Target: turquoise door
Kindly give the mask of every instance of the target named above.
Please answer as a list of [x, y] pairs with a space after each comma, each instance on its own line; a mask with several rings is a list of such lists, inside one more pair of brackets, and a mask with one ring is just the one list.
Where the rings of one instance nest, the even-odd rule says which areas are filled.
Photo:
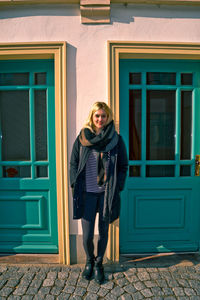
[[58, 253], [57, 212], [56, 187], [55, 148], [55, 112], [54, 89], [54, 64], [53, 60], [26, 60], [24, 61], [6, 61], [0, 62], [0, 252], [9, 253]]
[[195, 61], [124, 60], [120, 61], [120, 131], [125, 140], [129, 158], [129, 171], [125, 190], [122, 195], [120, 226], [120, 250], [121, 254], [145, 253], [153, 253], [177, 251], [199, 251], [200, 231], [200, 177], [195, 176], [195, 156], [200, 154], [200, 63]]

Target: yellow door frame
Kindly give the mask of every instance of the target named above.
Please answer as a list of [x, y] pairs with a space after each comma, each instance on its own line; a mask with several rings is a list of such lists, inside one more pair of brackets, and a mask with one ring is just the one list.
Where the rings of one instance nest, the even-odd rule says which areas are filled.
[[[146, 42], [108, 41], [108, 86], [109, 104], [113, 112], [116, 127], [119, 131], [120, 125], [119, 94], [119, 63], [120, 59], [167, 59], [200, 60], [200, 43], [190, 43]], [[118, 262], [120, 257], [119, 244], [119, 235], [120, 227], [118, 218], [114, 223], [110, 225], [109, 232], [109, 237], [107, 251], [107, 256], [109, 260]]]
[[[56, 167], [57, 189], [57, 206], [58, 228], [59, 255], [39, 255], [39, 259], [38, 262], [48, 262], [70, 264], [69, 226], [69, 218], [68, 195], [67, 149], [67, 113], [66, 90], [66, 42], [39, 42], [37, 43], [18, 43], [0, 44], [0, 60], [35, 59], [54, 59], [55, 77], [55, 117], [56, 139]], [[28, 259], [26, 259], [26, 255], [22, 255], [20, 261], [23, 262], [30, 261], [30, 254]], [[11, 261], [12, 257], [9, 257], [9, 261]]]

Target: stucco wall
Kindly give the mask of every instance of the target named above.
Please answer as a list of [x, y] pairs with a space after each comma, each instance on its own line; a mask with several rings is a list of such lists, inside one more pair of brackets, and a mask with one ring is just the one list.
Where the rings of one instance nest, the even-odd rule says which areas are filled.
[[[68, 115], [68, 124], [70, 129], [68, 132], [68, 143], [69, 154], [71, 151], [73, 142], [87, 116], [89, 108], [93, 102], [98, 100], [107, 102], [108, 91], [107, 72], [107, 40], [113, 40], [136, 41], [160, 41], [183, 42], [200, 42], [200, 7], [173, 7], [163, 6], [111, 5], [111, 24], [105, 25], [85, 25], [80, 23], [80, 11], [78, 5], [29, 5], [25, 6], [0, 7], [0, 42], [66, 41], [68, 43], [67, 54], [67, 85]], [[70, 233], [73, 234], [81, 233], [80, 222], [74, 221], [70, 219]]]

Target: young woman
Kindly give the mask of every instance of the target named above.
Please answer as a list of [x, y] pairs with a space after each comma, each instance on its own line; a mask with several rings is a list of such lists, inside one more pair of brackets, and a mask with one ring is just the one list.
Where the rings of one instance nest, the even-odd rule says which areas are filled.
[[[111, 109], [103, 102], [96, 102], [92, 107], [85, 125], [76, 139], [72, 151], [70, 163], [70, 180], [73, 193], [73, 219], [81, 219], [83, 234], [83, 245], [86, 255], [86, 264], [82, 276], [89, 280], [92, 276], [94, 270], [94, 277], [97, 283], [102, 283], [104, 280], [104, 271], [102, 263], [106, 248], [108, 239], [108, 233], [109, 223], [111, 223], [119, 217], [120, 209], [120, 199], [119, 192], [123, 189], [125, 181], [128, 165], [127, 155], [125, 146], [121, 136], [115, 130]], [[93, 244], [95, 220], [97, 212], [99, 213], [99, 224], [98, 222], [99, 235], [97, 247], [97, 256], [94, 255], [94, 242]]]

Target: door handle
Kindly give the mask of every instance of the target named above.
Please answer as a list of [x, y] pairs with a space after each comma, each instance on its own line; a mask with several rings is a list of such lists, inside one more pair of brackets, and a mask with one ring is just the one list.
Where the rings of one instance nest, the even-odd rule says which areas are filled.
[[195, 158], [195, 176], [200, 176], [200, 155], [196, 155]]

